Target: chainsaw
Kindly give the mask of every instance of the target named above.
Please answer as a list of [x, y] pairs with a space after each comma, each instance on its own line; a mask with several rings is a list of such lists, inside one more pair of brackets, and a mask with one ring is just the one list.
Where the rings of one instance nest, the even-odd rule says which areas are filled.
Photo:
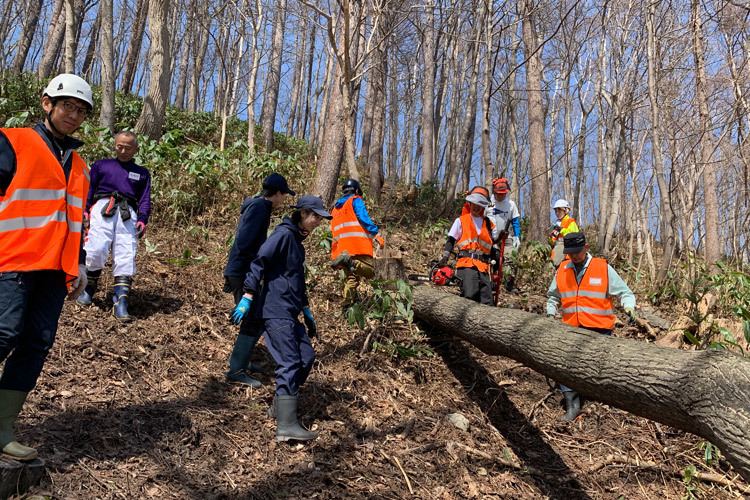
[[461, 286], [461, 280], [455, 272], [454, 269], [449, 266], [438, 266], [438, 261], [435, 260], [430, 263], [431, 265], [429, 274], [412, 274], [408, 275], [408, 279], [412, 281], [431, 283], [440, 286]]

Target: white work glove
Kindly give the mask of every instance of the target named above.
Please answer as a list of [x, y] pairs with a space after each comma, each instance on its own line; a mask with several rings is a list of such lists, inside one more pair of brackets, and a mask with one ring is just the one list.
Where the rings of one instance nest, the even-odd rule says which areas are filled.
[[516, 236], [513, 236], [511, 241], [513, 249], [519, 249], [520, 247], [520, 238]]
[[76, 300], [83, 292], [87, 285], [86, 265], [80, 264], [79, 269], [78, 275], [75, 279], [71, 284], [70, 291], [67, 296], [69, 300]]

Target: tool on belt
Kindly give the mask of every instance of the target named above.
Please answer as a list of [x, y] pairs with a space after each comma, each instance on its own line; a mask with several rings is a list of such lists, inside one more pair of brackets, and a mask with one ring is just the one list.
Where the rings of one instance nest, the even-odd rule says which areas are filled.
[[108, 218], [113, 216], [119, 212], [122, 221], [124, 222], [130, 219], [131, 215], [129, 210], [129, 206], [133, 206], [137, 211], [137, 204], [133, 198], [117, 191], [110, 193], [102, 193], [95, 196], [94, 202], [104, 198], [108, 199], [106, 205], [104, 205], [101, 211], [102, 216]]
[[461, 286], [461, 280], [458, 276], [453, 268], [449, 266], [439, 266], [437, 260], [430, 261], [430, 270], [428, 274], [412, 274], [408, 275], [408, 279], [412, 281], [431, 283], [440, 286]]
[[493, 291], [494, 291], [494, 305], [497, 306], [502, 282], [502, 270], [504, 262], [505, 245], [508, 237], [511, 220], [507, 219], [505, 228], [501, 231], [499, 255], [495, 255], [495, 249], [493, 248], [490, 265]]

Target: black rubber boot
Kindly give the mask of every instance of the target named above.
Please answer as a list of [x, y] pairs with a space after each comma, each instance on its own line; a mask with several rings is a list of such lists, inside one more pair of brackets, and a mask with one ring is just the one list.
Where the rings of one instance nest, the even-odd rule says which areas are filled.
[[300, 424], [297, 417], [297, 408], [298, 396], [284, 396], [276, 395], [276, 406], [277, 426], [276, 433], [277, 441], [299, 440], [303, 441], [316, 439], [319, 434], [305, 430]]
[[97, 270], [87, 270], [87, 285], [81, 295], [76, 301], [79, 304], [85, 306], [89, 306], [92, 304], [93, 296], [96, 292], [98, 284], [101, 274], [102, 270], [101, 269]]
[[345, 251], [344, 251], [330, 262], [330, 267], [334, 269], [344, 268], [348, 268], [350, 270], [354, 271], [354, 263], [350, 255]]
[[253, 349], [259, 338], [240, 334], [235, 343], [229, 359], [229, 370], [226, 375], [226, 380], [230, 382], [235, 382], [247, 385], [255, 388], [261, 387], [261, 382], [249, 376], [246, 372]]
[[571, 391], [564, 391], [563, 393], [566, 403], [566, 413], [561, 420], [570, 421], [574, 420], [581, 412], [580, 399], [578, 393]]
[[127, 309], [128, 297], [132, 278], [129, 276], [116, 276], [114, 279], [114, 292], [113, 301], [114, 303], [113, 312], [116, 319], [122, 322], [130, 322], [133, 318], [129, 314]]
[[0, 390], [0, 449], [4, 455], [13, 459], [23, 461], [28, 461], [37, 458], [37, 450], [20, 444], [15, 439], [13, 428], [15, 422], [22, 408], [28, 394], [27, 392], [8, 390]]

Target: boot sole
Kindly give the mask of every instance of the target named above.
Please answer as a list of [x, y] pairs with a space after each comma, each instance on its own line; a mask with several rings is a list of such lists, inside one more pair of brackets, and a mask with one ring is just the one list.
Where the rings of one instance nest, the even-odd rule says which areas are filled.
[[306, 438], [295, 437], [287, 436], [277, 436], [276, 438], [278, 442], [297, 441], [309, 441], [314, 440], [318, 438], [318, 434], [317, 436]]
[[25, 462], [34, 460], [38, 458], [38, 453], [39, 452], [35, 451], [28, 455], [22, 457], [9, 454], [4, 452], [0, 452], [0, 457], [17, 461]]

